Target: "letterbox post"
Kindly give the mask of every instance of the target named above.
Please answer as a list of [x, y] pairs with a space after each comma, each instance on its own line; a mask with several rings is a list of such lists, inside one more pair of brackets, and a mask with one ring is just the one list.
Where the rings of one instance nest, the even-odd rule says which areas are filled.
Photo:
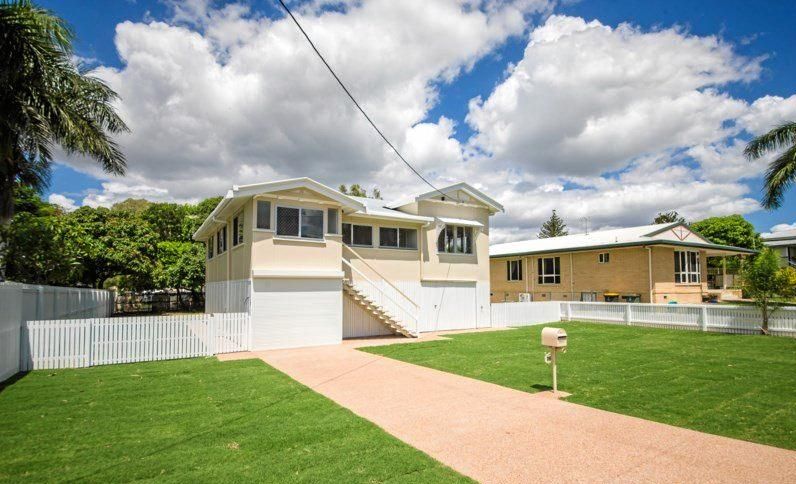
[[551, 355], [552, 376], [553, 386], [553, 393], [557, 395], [557, 364], [556, 360], [557, 348], [552, 348]]

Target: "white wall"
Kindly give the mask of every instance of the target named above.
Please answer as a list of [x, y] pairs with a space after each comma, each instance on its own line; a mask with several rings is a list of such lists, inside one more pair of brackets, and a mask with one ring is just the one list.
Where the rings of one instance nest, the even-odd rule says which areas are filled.
[[380, 320], [360, 306], [347, 292], [343, 297], [343, 338], [350, 338], [374, 336], [381, 336], [394, 334], [392, 330]]
[[252, 294], [252, 349], [257, 350], [338, 344], [342, 341], [343, 292], [341, 279], [309, 278], [254, 278]]
[[240, 280], [211, 282], [206, 284], [205, 289], [205, 313], [230, 313], [249, 312], [251, 293], [251, 279], [244, 279]]
[[25, 369], [25, 362], [20, 362], [21, 329], [25, 322], [33, 320], [71, 318], [106, 317], [112, 314], [115, 295], [110, 291], [92, 289], [20, 284], [9, 282], [0, 283], [0, 382], [19, 372], [20, 366]]

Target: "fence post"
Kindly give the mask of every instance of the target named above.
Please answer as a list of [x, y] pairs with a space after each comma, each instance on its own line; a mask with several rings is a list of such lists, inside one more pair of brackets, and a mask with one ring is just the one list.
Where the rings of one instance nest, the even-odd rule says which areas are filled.
[[708, 307], [704, 304], [700, 309], [700, 327], [702, 331], [707, 331], [708, 329]]
[[566, 311], [565, 313], [566, 317], [566, 321], [571, 321], [572, 319], [572, 315], [571, 317], [572, 312], [571, 307], [571, 303], [572, 302], [568, 301], [566, 303]]
[[632, 313], [631, 304], [626, 302], [625, 307], [625, 312], [624, 316], [625, 322], [627, 325], [631, 325], [632, 317]]
[[215, 348], [216, 345], [215, 340], [216, 329], [215, 326], [215, 314], [211, 313], [208, 319], [208, 327], [209, 339], [210, 339], [208, 347], [209, 352], [209, 356], [216, 355]]

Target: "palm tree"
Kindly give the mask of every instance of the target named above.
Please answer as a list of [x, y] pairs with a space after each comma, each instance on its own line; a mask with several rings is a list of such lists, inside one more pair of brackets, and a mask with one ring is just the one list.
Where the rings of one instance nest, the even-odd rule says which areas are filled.
[[779, 208], [782, 204], [785, 192], [796, 179], [796, 122], [787, 122], [752, 140], [745, 147], [744, 154], [748, 160], [756, 160], [768, 153], [784, 150], [777, 158], [770, 163], [766, 171], [765, 178], [764, 196], [762, 204], [768, 210]]
[[58, 146], [67, 153], [86, 156], [98, 162], [107, 173], [123, 174], [126, 167], [124, 156], [110, 136], [129, 130], [111, 104], [117, 99], [116, 93], [100, 80], [87, 74], [74, 64], [72, 44], [75, 35], [66, 22], [47, 10], [37, 7], [28, 0], [0, 0], [0, 226], [7, 225], [14, 213], [13, 190], [16, 183], [40, 190], [49, 184], [53, 148]]

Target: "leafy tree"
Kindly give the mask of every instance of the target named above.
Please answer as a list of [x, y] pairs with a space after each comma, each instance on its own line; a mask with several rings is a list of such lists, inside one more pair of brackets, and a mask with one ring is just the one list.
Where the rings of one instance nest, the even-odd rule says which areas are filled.
[[183, 303], [181, 295], [182, 290], [190, 291], [195, 301], [196, 294], [204, 284], [205, 272], [205, 262], [203, 245], [198, 243], [173, 241], [164, 241], [157, 244], [158, 255], [155, 276], [155, 284], [162, 289], [176, 289], [181, 306]]
[[546, 238], [564, 236], [568, 235], [568, 231], [562, 218], [557, 215], [556, 210], [553, 210], [550, 219], [543, 223], [537, 238]]
[[339, 185], [339, 191], [344, 194], [357, 197], [369, 198], [378, 199], [382, 199], [380, 191], [377, 187], [374, 187], [371, 192], [371, 195], [368, 195], [367, 190], [363, 188], [358, 184], [353, 184], [348, 187], [344, 184]]
[[785, 192], [796, 179], [796, 122], [791, 121], [783, 124], [762, 135], [755, 138], [748, 143], [743, 154], [750, 160], [756, 160], [772, 152], [781, 152], [768, 166], [765, 176], [764, 195], [762, 203], [763, 207], [769, 210], [779, 208], [782, 204]]
[[208, 198], [195, 205], [190, 205], [186, 207], [186, 213], [183, 221], [182, 240], [188, 241], [192, 240], [192, 236], [222, 199], [221, 196]]
[[680, 215], [677, 211], [670, 211], [668, 212], [659, 212], [653, 221], [653, 224], [681, 223], [685, 223], [685, 218]]
[[35, 284], [71, 285], [79, 281], [80, 268], [78, 262], [65, 242], [63, 218], [42, 210], [42, 214], [28, 211], [18, 212], [7, 229], [8, 255], [7, 273], [14, 280]]
[[737, 214], [726, 216], [708, 218], [690, 225], [691, 229], [710, 240], [713, 243], [751, 249], [756, 250], [762, 247], [762, 242], [759, 235], [752, 224], [746, 220], [743, 216]]
[[136, 214], [140, 214], [154, 203], [144, 199], [137, 199], [129, 198], [119, 202], [115, 203], [111, 208], [111, 210], [118, 211], [127, 211], [132, 212]]
[[0, 125], [0, 224], [8, 224], [14, 212], [13, 187], [17, 183], [37, 189], [45, 187], [49, 182], [53, 146], [58, 145], [68, 153], [76, 153], [95, 159], [108, 173], [121, 174], [125, 171], [125, 158], [110, 136], [129, 130], [112, 106], [117, 94], [101, 81], [80, 71], [72, 62], [74, 33], [64, 21], [49, 11], [35, 6], [28, 0], [0, 2], [0, 111], [2, 118]]
[[186, 214], [186, 206], [173, 203], [151, 203], [141, 213], [141, 217], [155, 232], [160, 240], [165, 241], [176, 241], [183, 240], [184, 236], [183, 227]]
[[768, 334], [768, 325], [771, 314], [781, 306], [784, 299], [796, 296], [796, 270], [790, 267], [780, 268], [778, 255], [771, 248], [765, 248], [760, 254], [744, 264], [742, 272], [743, 289], [754, 301], [761, 310], [762, 316], [762, 324], [761, 329], [764, 334]]

